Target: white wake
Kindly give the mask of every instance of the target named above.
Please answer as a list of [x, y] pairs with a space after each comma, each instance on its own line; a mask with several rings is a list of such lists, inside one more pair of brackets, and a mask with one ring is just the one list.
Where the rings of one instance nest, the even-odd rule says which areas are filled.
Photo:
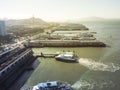
[[83, 80], [79, 80], [81, 81], [78, 81], [74, 84], [72, 86], [73, 89], [76, 90], [97, 90], [94, 88], [98, 87], [97, 88], [99, 87], [99, 90], [102, 90], [105, 86], [106, 88], [109, 87], [114, 87], [114, 83], [112, 81], [108, 81], [98, 82], [93, 80], [89, 81]]
[[118, 70], [120, 70], [120, 66], [118, 65], [113, 64], [115, 63], [110, 63], [106, 64], [99, 62], [97, 62], [91, 59], [85, 58], [80, 58], [79, 60], [79, 64], [80, 64], [86, 67], [91, 70], [98, 71], [107, 71], [114, 72]]

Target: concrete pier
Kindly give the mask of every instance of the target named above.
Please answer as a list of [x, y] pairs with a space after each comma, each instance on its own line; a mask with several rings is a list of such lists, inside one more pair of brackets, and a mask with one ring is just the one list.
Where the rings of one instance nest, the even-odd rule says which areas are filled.
[[34, 53], [33, 55], [36, 57], [40, 57], [49, 58], [53, 58], [58, 55], [57, 53], [47, 54], [40, 52], [42, 53]]
[[33, 41], [29, 42], [28, 46], [31, 47], [104, 47], [107, 45], [102, 42], [95, 40], [35, 40], [37, 41]]

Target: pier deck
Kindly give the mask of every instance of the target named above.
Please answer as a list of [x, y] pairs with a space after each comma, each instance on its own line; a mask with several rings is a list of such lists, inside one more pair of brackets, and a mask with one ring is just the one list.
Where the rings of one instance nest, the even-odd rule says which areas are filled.
[[40, 53], [34, 53], [35, 58], [36, 57], [40, 57], [49, 58], [53, 58], [57, 55], [59, 54], [54, 53], [50, 54]]
[[29, 42], [29, 47], [104, 47], [107, 45], [102, 42], [95, 40], [36, 40], [34, 41]]

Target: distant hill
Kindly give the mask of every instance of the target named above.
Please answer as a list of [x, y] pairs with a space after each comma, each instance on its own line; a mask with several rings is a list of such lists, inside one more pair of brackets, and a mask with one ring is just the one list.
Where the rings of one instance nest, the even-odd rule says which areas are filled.
[[91, 17], [81, 18], [77, 18], [73, 20], [69, 20], [66, 22], [72, 22], [76, 23], [77, 21], [77, 23], [82, 22], [86, 21], [84, 22], [89, 21], [106, 21], [110, 19], [107, 19], [99, 17], [93, 17], [95, 16]]
[[90, 29], [85, 26], [81, 24], [73, 23], [61, 23], [60, 26], [53, 30], [54, 31], [71, 31], [78, 30], [76, 31], [80, 30], [79, 31], [89, 30]]
[[107, 20], [105, 18], [97, 17], [88, 17], [86, 18], [81, 18], [80, 21], [98, 21]]
[[38, 33], [43, 33], [45, 28], [48, 28], [50, 25], [46, 22], [41, 19], [32, 17], [33, 18], [26, 19], [12, 20], [6, 20], [6, 24], [8, 32], [12, 33], [17, 36], [22, 36], [23, 37], [30, 36], [34, 35]]
[[13, 26], [18, 26], [31, 27], [45, 27], [49, 26], [49, 24], [41, 19], [32, 17], [32, 18], [27, 19], [13, 20], [7, 20], [6, 22], [6, 26], [10, 27]]

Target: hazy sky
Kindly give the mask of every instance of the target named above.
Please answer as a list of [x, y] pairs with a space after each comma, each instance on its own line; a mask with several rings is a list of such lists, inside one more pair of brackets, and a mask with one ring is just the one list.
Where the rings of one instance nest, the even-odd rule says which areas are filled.
[[95, 16], [107, 18], [120, 18], [120, 0], [0, 0], [0, 18], [28, 18], [33, 16], [41, 18], [45, 20], [64, 20], [80, 18]]

